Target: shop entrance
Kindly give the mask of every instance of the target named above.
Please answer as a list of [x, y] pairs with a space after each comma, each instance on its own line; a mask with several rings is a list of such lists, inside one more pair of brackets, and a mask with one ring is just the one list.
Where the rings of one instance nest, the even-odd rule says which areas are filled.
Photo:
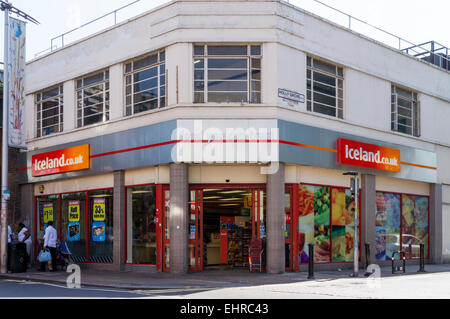
[[249, 269], [249, 247], [252, 239], [262, 239], [266, 238], [265, 215], [265, 205], [266, 199], [265, 186], [258, 186], [242, 185], [232, 186], [228, 185], [224, 186], [213, 185], [205, 187], [195, 186], [191, 187], [189, 227], [189, 271], [202, 271], [206, 269], [245, 269]]

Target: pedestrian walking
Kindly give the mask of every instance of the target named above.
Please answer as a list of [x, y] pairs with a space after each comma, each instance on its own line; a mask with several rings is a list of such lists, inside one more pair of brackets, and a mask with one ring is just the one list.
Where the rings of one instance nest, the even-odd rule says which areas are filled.
[[31, 235], [27, 227], [23, 223], [19, 223], [18, 226], [19, 231], [18, 236], [18, 241], [26, 244], [26, 248], [28, 256], [27, 265], [31, 260], [31, 256], [32, 242]]
[[[57, 270], [57, 253], [56, 249], [57, 245], [57, 232], [55, 228], [53, 227], [53, 223], [54, 222], [50, 221], [48, 222], [48, 226], [45, 230], [45, 233], [43, 239], [44, 239], [44, 243], [43, 247], [45, 251], [47, 248], [50, 252], [52, 261], [51, 260], [51, 265], [49, 262], [49, 271], [53, 272]], [[46, 262], [42, 263], [41, 262], [41, 266], [40, 271], [45, 271], [45, 266]]]

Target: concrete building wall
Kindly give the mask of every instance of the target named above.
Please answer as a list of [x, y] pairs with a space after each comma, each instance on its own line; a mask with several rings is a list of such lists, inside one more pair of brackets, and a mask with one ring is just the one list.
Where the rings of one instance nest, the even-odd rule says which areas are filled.
[[[38, 196], [75, 192], [92, 190], [102, 188], [114, 188], [114, 174], [102, 174], [104, 175], [91, 176], [73, 179], [58, 180], [58, 181], [34, 184], [34, 193]], [[42, 194], [39, 189], [42, 184], [45, 189]]]

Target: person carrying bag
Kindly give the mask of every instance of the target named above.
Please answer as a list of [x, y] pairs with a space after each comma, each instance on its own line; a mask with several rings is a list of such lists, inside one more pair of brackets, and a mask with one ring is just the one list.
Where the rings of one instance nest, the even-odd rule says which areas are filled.
[[[53, 222], [49, 220], [48, 225], [49, 226], [45, 229], [44, 240], [44, 245], [43, 250], [45, 255], [45, 251], [49, 250], [51, 257], [51, 264], [47, 262], [42, 262], [41, 263], [41, 267], [39, 270], [44, 272], [46, 271], [45, 267], [46, 263], [48, 263], [49, 267], [49, 271], [53, 272], [58, 270], [57, 269], [57, 258], [56, 254], [57, 240], [57, 234], [56, 230], [53, 226]], [[44, 256], [43, 254], [43, 258], [47, 258]]]

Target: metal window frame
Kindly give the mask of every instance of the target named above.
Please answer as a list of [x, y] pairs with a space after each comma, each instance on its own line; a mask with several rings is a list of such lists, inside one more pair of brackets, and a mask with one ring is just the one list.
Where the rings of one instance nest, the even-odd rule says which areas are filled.
[[[124, 85], [125, 91], [124, 98], [125, 116], [132, 116], [144, 112], [135, 112], [135, 106], [147, 102], [157, 99], [158, 101], [158, 110], [167, 106], [167, 88], [168, 74], [166, 66], [166, 48], [158, 50], [146, 55], [135, 58], [124, 63]], [[135, 102], [135, 95], [147, 91], [157, 89], [157, 98], [139, 102]], [[134, 87], [135, 85], [155, 78], [157, 78], [157, 86], [148, 90], [146, 90], [135, 92]], [[134, 75], [140, 72], [152, 69], [153, 68], [157, 68], [157, 76], [150, 77], [136, 82], [134, 79]], [[134, 70], [134, 63], [155, 55], [157, 56], [157, 63], [153, 64]], [[161, 88], [165, 86], [165, 95], [161, 95]], [[126, 94], [126, 90], [129, 86], [131, 89], [131, 94]], [[127, 72], [126, 67], [131, 63], [131, 71]], [[165, 97], [165, 103], [161, 106], [161, 99]], [[129, 75], [131, 80], [129, 85], [126, 80]], [[163, 85], [160, 78], [165, 77], [165, 82]], [[162, 61], [161, 56], [164, 52], [164, 61]], [[127, 102], [127, 98], [131, 99], [129, 105]], [[164, 65], [165, 72], [162, 72], [162, 66]], [[130, 114], [127, 114], [128, 107], [130, 110]]]
[[[394, 121], [391, 126], [392, 130], [399, 133], [399, 119], [400, 116], [411, 120], [411, 126], [400, 124], [405, 127], [411, 128], [411, 134], [407, 133], [400, 132], [401, 133], [417, 137], [421, 137], [421, 116], [420, 103], [417, 92], [403, 87], [392, 84], [392, 96], [395, 100], [392, 102], [392, 111], [394, 114]], [[411, 111], [411, 117], [404, 116], [399, 114], [399, 108]], [[399, 104], [399, 99], [411, 102], [411, 108], [409, 109]], [[404, 97], [403, 95], [399, 95], [397, 90], [400, 89], [411, 93], [411, 98]]]
[[[102, 123], [109, 120], [110, 109], [107, 110], [106, 106], [110, 101], [110, 94], [108, 99], [106, 99], [107, 93], [110, 93], [110, 85], [106, 85], [110, 83], [110, 76], [106, 74], [109, 73], [109, 68], [101, 71], [95, 72], [77, 79], [75, 82], [77, 83], [75, 91], [76, 99], [76, 115], [77, 123], [76, 127], [79, 128], [83, 127], [97, 124], [98, 123], [86, 125], [85, 120], [90, 117], [97, 116], [101, 113], [103, 116]], [[86, 116], [85, 113], [85, 108], [94, 106], [103, 104], [103, 111], [93, 114]], [[88, 77], [92, 77], [99, 74], [103, 74], [103, 81], [93, 83], [85, 86], [83, 81]], [[85, 104], [84, 99], [92, 97], [101, 95], [103, 96], [103, 101], [99, 103], [87, 106]], [[85, 90], [98, 86], [102, 86], [102, 92], [92, 95], [85, 97]], [[78, 81], [82, 81], [80, 87], [78, 87]], [[81, 116], [79, 116], [79, 111], [81, 111]], [[79, 93], [81, 93], [81, 97], [79, 97]], [[81, 101], [81, 107], [79, 106]], [[81, 120], [81, 126], [79, 124]], [[108, 89], [105, 88], [108, 86]]]
[[[262, 63], [263, 53], [263, 49], [262, 44], [251, 43], [249, 44], [193, 44], [193, 62], [194, 66], [192, 75], [193, 79], [193, 83], [197, 82], [204, 82], [203, 98], [203, 102], [199, 102], [195, 101], [195, 94], [202, 91], [195, 91], [195, 84], [193, 87], [193, 104], [218, 103], [238, 103], [240, 102], [209, 102], [209, 93], [245, 93], [242, 91], [209, 91], [209, 59], [247, 59], [247, 80], [246, 78], [247, 85], [247, 102], [241, 101], [240, 103], [247, 104], [260, 104], [262, 99], [262, 78], [259, 80], [252, 80], [252, 70], [258, 70], [262, 73], [262, 64], [260, 69], [252, 67], [252, 59], [259, 59]], [[247, 56], [239, 55], [208, 55], [208, 47], [212, 46], [214, 47], [221, 46], [247, 46]], [[195, 69], [195, 59], [200, 59], [204, 60], [204, 69]], [[195, 71], [199, 70], [203, 70], [204, 74], [203, 81], [197, 80], [195, 78]], [[252, 55], [251, 50], [252, 46], [260, 46], [261, 51], [261, 55]], [[252, 90], [252, 82], [254, 81], [260, 83], [261, 87], [261, 91]], [[201, 47], [202, 45], [205, 55], [195, 55], [195, 47]], [[252, 93], [259, 93], [259, 102], [252, 102]], [[244, 80], [216, 80], [223, 82], [244, 82]], [[217, 69], [220, 70], [244, 70], [244, 68], [227, 68], [225, 69]]]
[[[61, 116], [63, 116], [64, 112], [64, 94], [63, 85], [61, 84], [41, 91], [35, 94], [35, 110], [37, 127], [36, 128], [36, 137], [41, 137], [48, 136], [52, 134], [59, 133], [63, 131], [63, 120], [61, 120]], [[58, 110], [57, 115], [53, 115], [48, 117], [43, 117], [44, 110], [42, 105], [47, 102], [51, 102], [53, 101], [57, 101], [58, 105], [49, 109], [56, 109]], [[44, 120], [56, 117], [58, 118], [57, 124], [50, 126], [43, 127]], [[49, 98], [43, 99], [43, 93], [54, 89], [58, 89], [58, 94]], [[49, 134], [44, 134], [44, 129], [51, 127], [58, 126], [58, 132], [54, 132]], [[63, 111], [61, 113], [61, 107]], [[40, 113], [40, 117], [38, 116]]]
[[[345, 79], [344, 74], [344, 68], [336, 64], [320, 59], [315, 58], [311, 56], [307, 56], [307, 61], [306, 65], [307, 73], [307, 81], [311, 81], [311, 88], [306, 90], [311, 93], [311, 99], [307, 98], [307, 102], [311, 103], [311, 110], [308, 110], [308, 112], [323, 114], [324, 115], [331, 116], [320, 112], [315, 112], [314, 104], [318, 104], [323, 105], [336, 110], [336, 116], [332, 116], [335, 118], [344, 119], [344, 110], [345, 92], [344, 83]], [[336, 106], [334, 106], [315, 101], [314, 96], [315, 93], [321, 94], [330, 97], [334, 98], [336, 101]], [[334, 96], [327, 94], [315, 91], [314, 86], [315, 83], [318, 83], [322, 85], [325, 85], [336, 90], [336, 95]], [[336, 70], [336, 74], [333, 74], [315, 67], [314, 64], [315, 60], [323, 62], [327, 64], [335, 66]], [[336, 85], [332, 86], [329, 84], [314, 80], [314, 74], [317, 73], [336, 79]], [[339, 86], [339, 81], [342, 81], [342, 90]], [[342, 75], [343, 76], [339, 75], [339, 69], [342, 69]], [[339, 97], [339, 92], [342, 91], [342, 98]], [[342, 107], [340, 107], [339, 101], [342, 101]], [[342, 117], [340, 116], [340, 112], [342, 112]], [[309, 76], [308, 71], [312, 74]]]

